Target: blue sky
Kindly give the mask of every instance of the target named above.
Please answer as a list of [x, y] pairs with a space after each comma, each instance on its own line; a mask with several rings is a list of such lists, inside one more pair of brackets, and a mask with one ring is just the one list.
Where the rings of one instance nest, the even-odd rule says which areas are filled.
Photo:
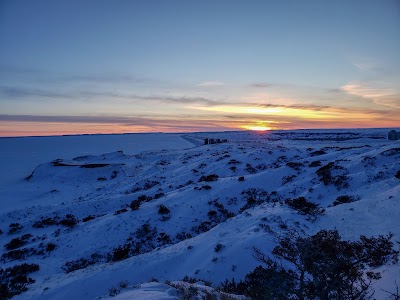
[[0, 135], [15, 135], [111, 132], [146, 131], [189, 131], [258, 128], [394, 127], [400, 127], [400, 2], [392, 0], [340, 1], [94, 1], [42, 1], [2, 0], [0, 4]]

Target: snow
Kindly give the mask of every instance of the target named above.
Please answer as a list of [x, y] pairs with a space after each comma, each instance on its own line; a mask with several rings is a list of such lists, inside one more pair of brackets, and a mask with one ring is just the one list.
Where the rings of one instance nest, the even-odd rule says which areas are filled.
[[[20, 188], [15, 188], [22, 180], [30, 174], [36, 166], [61, 158], [66, 159], [71, 159], [78, 156], [91, 155], [98, 155], [109, 152], [122, 151], [131, 155], [137, 154], [143, 151], [151, 151], [165, 149], [180, 149], [192, 147], [192, 143], [186, 140], [180, 134], [165, 134], [149, 133], [147, 134], [96, 135], [61, 136], [47, 137], [26, 137], [0, 138], [0, 182], [0, 194], [4, 195], [9, 194], [13, 194]], [[0, 203], [0, 212], [14, 206], [15, 199], [8, 201], [4, 197]], [[14, 191], [9, 189], [15, 187]]]
[[178, 291], [170, 286], [166, 284], [162, 284], [154, 282], [143, 284], [136, 289], [125, 291], [120, 294], [110, 298], [117, 300], [130, 300], [134, 299], [151, 300], [179, 300]]
[[[107, 296], [111, 287], [127, 281], [132, 288], [125, 289], [113, 299], [177, 299], [176, 289], [161, 282], [181, 280], [185, 275], [206, 280], [216, 285], [228, 279], [240, 280], [260, 263], [253, 258], [253, 247], [257, 246], [267, 253], [276, 245], [276, 237], [284, 233], [288, 226], [312, 235], [322, 229], [338, 229], [343, 238], [353, 240], [363, 234], [369, 236], [393, 233], [395, 241], [400, 239], [400, 223], [397, 218], [400, 214], [400, 180], [394, 176], [400, 168], [399, 142], [385, 140], [386, 129], [364, 130], [348, 129], [260, 133], [240, 132], [177, 134], [156, 134], [0, 139], [5, 156], [1, 158], [7, 168], [1, 186], [2, 198], [0, 205], [0, 244], [4, 245], [14, 238], [30, 232], [33, 237], [25, 247], [40, 247], [40, 243], [53, 242], [57, 246], [53, 252], [42, 255], [33, 255], [21, 261], [3, 261], [4, 268], [23, 261], [40, 264], [40, 271], [31, 275], [36, 281], [29, 290], [14, 299], [94, 299]], [[154, 245], [142, 253], [120, 261], [112, 262], [105, 257], [116, 247], [136, 238], [135, 232], [147, 223], [157, 229], [157, 235], [148, 238]], [[313, 222], [284, 204], [284, 199], [301, 197], [325, 207], [326, 213]], [[331, 161], [343, 168], [332, 171], [347, 176], [348, 187], [337, 187], [332, 184], [323, 185], [316, 172], [320, 167], [309, 167], [312, 161], [321, 161], [322, 167]], [[376, 297], [384, 295], [381, 289], [389, 290], [395, 288], [395, 280], [400, 281], [400, 270], [398, 264], [381, 267], [382, 279], [376, 283]], [[242, 192], [251, 187], [266, 190], [274, 201], [264, 203], [245, 209], [246, 202]], [[41, 218], [64, 217], [72, 213], [80, 222], [70, 229], [59, 224], [37, 229], [31, 226]], [[61, 268], [66, 262], [89, 257], [93, 252], [104, 256], [100, 261], [86, 268], [67, 273]], [[205, 138], [228, 138], [228, 143], [202, 146], [201, 141]], [[142, 195], [154, 198], [143, 202], [138, 210], [131, 210], [128, 205]], [[358, 201], [332, 206], [338, 196], [353, 195]], [[18, 234], [7, 235], [9, 223], [19, 223], [24, 227]], [[219, 175], [217, 181], [199, 182], [200, 177], [213, 174]], [[165, 218], [157, 212], [161, 204], [170, 210], [169, 218]], [[161, 232], [167, 234], [171, 241], [165, 243], [158, 241]], [[204, 221], [211, 222], [214, 227], [199, 230]], [[183, 232], [192, 236], [182, 240], [176, 236]], [[302, 163], [298, 170], [290, 166], [290, 162]], [[96, 218], [86, 222], [81, 221], [90, 214]], [[316, 150], [324, 150], [322, 155], [310, 155]], [[284, 176], [293, 176], [291, 181], [284, 183]], [[153, 278], [158, 279], [160, 283], [146, 283]], [[221, 251], [214, 250], [217, 244], [223, 244]], [[245, 181], [238, 181], [239, 176], [244, 176]], [[32, 173], [30, 180], [22, 179]], [[7, 252], [3, 246], [0, 255]], [[32, 157], [31, 152], [40, 153]]]

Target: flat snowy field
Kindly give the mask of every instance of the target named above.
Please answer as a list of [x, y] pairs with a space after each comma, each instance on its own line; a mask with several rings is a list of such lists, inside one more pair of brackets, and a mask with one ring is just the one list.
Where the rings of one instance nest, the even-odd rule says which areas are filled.
[[[163, 282], [181, 280], [185, 275], [209, 281], [215, 285], [232, 278], [239, 280], [261, 263], [253, 258], [253, 246], [261, 247], [267, 254], [276, 246], [276, 238], [292, 228], [312, 235], [322, 229], [337, 229], [344, 239], [355, 240], [362, 234], [369, 236], [385, 235], [392, 231], [394, 241], [400, 241], [400, 180], [395, 176], [400, 170], [400, 142], [386, 140], [387, 129], [341, 130], [318, 130], [282, 131], [265, 133], [241, 132], [178, 134], [152, 134], [0, 139], [1, 158], [0, 245], [2, 269], [26, 262], [38, 264], [40, 269], [30, 275], [35, 281], [28, 290], [14, 299], [97, 299], [110, 296], [115, 287], [122, 290], [116, 299], [177, 299], [179, 292]], [[394, 290], [396, 280], [400, 284], [400, 268], [396, 263], [379, 267], [382, 277], [374, 285], [376, 299], [386, 299], [383, 290]], [[286, 205], [285, 200], [303, 197], [325, 209], [325, 213], [316, 219], [311, 219]], [[24, 241], [17, 247], [18, 253], [4, 247], [15, 237]], [[227, 139], [227, 143], [201, 145], [202, 138]], [[326, 165], [331, 176], [326, 181], [318, 170]], [[341, 196], [349, 196], [350, 203], [333, 204]], [[256, 202], [248, 202], [248, 194], [255, 191]], [[145, 283], [157, 279], [160, 283]]]

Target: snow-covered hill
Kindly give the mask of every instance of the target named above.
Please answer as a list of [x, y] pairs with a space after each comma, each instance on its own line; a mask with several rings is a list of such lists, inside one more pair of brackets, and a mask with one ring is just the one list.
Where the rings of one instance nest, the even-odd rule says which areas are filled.
[[[217, 285], [226, 279], [241, 279], [260, 263], [253, 258], [253, 247], [257, 246], [268, 253], [276, 244], [276, 237], [293, 228], [306, 234], [313, 234], [322, 229], [337, 229], [344, 239], [355, 240], [362, 234], [369, 236], [394, 233], [393, 240], [400, 240], [400, 178], [400, 142], [385, 140], [386, 129], [364, 130], [321, 130], [283, 131], [264, 133], [245, 132], [199, 133], [187, 135], [153, 135], [153, 145], [160, 141], [159, 148], [149, 150], [139, 136], [132, 135], [132, 144], [143, 145], [143, 151], [119, 151], [97, 155], [101, 149], [97, 148], [95, 154], [72, 158], [68, 155], [38, 165], [27, 178], [2, 187], [0, 228], [3, 232], [0, 236], [2, 269], [24, 262], [39, 264], [40, 270], [30, 275], [36, 282], [29, 286], [29, 290], [14, 299], [91, 299], [107, 296], [112, 288], [124, 282], [131, 286], [150, 281], [180, 280], [185, 276], [200, 278]], [[384, 297], [383, 289], [392, 291], [400, 280], [400, 269], [398, 265], [381, 266], [381, 278], [375, 285], [375, 297]], [[285, 200], [303, 197], [325, 209], [325, 213], [317, 218], [304, 215], [291, 208]], [[227, 143], [202, 145], [203, 138], [228, 139]], [[134, 289], [120, 299], [129, 299], [129, 293], [145, 296]], [[168, 142], [168, 137], [173, 139], [172, 147]]]

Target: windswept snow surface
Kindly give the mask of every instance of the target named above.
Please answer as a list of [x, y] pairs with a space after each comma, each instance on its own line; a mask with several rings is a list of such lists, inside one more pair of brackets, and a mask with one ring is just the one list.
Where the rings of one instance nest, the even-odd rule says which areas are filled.
[[[338, 229], [344, 239], [357, 239], [361, 233], [368, 236], [394, 233], [394, 240], [400, 240], [400, 179], [394, 177], [400, 169], [400, 142], [385, 140], [386, 129], [350, 130], [310, 130], [261, 133], [246, 132], [200, 133], [186, 135], [154, 135], [160, 146], [152, 148], [141, 140], [142, 135], [126, 136], [133, 145], [144, 145], [140, 147], [110, 149], [110, 142], [97, 147], [94, 152], [67, 151], [65, 156], [51, 156], [26, 174], [33, 173], [28, 180], [21, 180], [2, 188], [2, 209], [0, 213], [0, 244], [4, 245], [14, 238], [27, 234], [32, 235], [20, 249], [28, 249], [25, 257], [14, 260], [3, 246], [0, 250], [3, 268], [24, 262], [37, 263], [41, 268], [30, 276], [36, 280], [27, 291], [14, 299], [94, 299], [108, 296], [110, 288], [126, 281], [130, 286], [141, 284], [155, 278], [162, 282], [180, 280], [186, 275], [210, 281], [216, 285], [228, 278], [241, 279], [259, 264], [252, 256], [253, 245], [268, 253], [276, 244], [276, 238], [291, 227], [311, 235], [322, 229]], [[326, 209], [326, 213], [316, 220], [312, 220], [288, 207], [283, 201], [302, 196]], [[392, 291], [400, 280], [400, 265], [388, 265], [380, 268], [382, 278], [375, 285], [377, 299], [384, 299], [383, 289]], [[147, 294], [142, 289], [126, 291], [118, 297], [122, 299], [174, 299], [167, 286], [161, 284]], [[134, 256], [117, 261], [114, 254], [119, 245], [121, 249], [128, 243], [137, 245]], [[331, 182], [323, 183], [316, 170], [333, 162]], [[68, 263], [82, 258], [92, 262], [88, 267], [66, 273]], [[256, 203], [247, 204], [245, 190], [262, 189], [264, 193]], [[73, 227], [64, 226], [60, 221], [71, 213], [79, 222]], [[228, 143], [201, 145], [202, 138], [228, 139]], [[351, 195], [354, 202], [332, 206], [338, 196]], [[23, 228], [13, 234], [8, 234], [10, 223], [19, 223]], [[130, 208], [131, 201], [142, 199], [140, 207], [135, 210]], [[43, 250], [49, 242], [57, 245], [53, 251]], [[54, 220], [52, 226], [42, 220]], [[24, 148], [22, 139], [18, 147]], [[21, 170], [15, 159], [16, 169]]]
[[[150, 133], [146, 134], [93, 135], [62, 136], [46, 137], [22, 137], [0, 138], [0, 195], [12, 194], [12, 197], [8, 199], [1, 197], [0, 204], [0, 212], [20, 204], [16, 202], [15, 193], [20, 190], [18, 185], [25, 177], [29, 176], [33, 169], [40, 164], [49, 162], [60, 158], [67, 159], [71, 159], [78, 156], [89, 155], [98, 155], [109, 152], [123, 151], [125, 153], [131, 155], [137, 154], [143, 151], [150, 151], [166, 149], [182, 149], [192, 147], [193, 144], [185, 139], [179, 134], [168, 134]], [[25, 199], [29, 198], [28, 194]]]

